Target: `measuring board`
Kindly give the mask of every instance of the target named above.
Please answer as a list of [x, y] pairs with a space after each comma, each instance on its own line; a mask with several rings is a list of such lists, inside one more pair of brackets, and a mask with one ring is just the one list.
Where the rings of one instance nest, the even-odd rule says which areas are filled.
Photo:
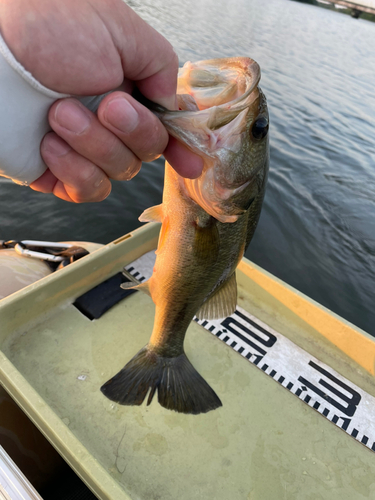
[[[224, 319], [212, 320], [199, 320], [195, 317], [196, 322], [240, 354], [250, 362], [320, 414], [370, 449], [375, 452], [375, 398], [367, 393], [285, 337], [237, 305], [236, 311], [230, 316]], [[155, 263], [155, 251], [150, 251], [126, 267], [129, 272], [140, 281], [144, 281], [150, 277]]]

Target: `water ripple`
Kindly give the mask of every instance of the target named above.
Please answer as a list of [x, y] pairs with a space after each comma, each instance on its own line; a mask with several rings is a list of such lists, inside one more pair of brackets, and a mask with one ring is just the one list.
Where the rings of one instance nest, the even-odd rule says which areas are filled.
[[[375, 58], [372, 51], [375, 46], [375, 24], [310, 5], [284, 0], [192, 0], [188, 2], [180, 0], [130, 0], [129, 4], [147, 21], [171, 41], [182, 61], [241, 55], [253, 57], [262, 67], [261, 86], [268, 99], [271, 119], [271, 168], [265, 202], [258, 229], [247, 253], [248, 257], [308, 295], [364, 329], [375, 335], [374, 291], [375, 275]], [[145, 165], [139, 175], [129, 183], [116, 182], [110, 197], [104, 203], [77, 206], [68, 204], [49, 196], [42, 195], [0, 179], [0, 238], [80, 239], [107, 242], [140, 225], [137, 218], [145, 207], [160, 203], [163, 177], [161, 160], [151, 165]]]

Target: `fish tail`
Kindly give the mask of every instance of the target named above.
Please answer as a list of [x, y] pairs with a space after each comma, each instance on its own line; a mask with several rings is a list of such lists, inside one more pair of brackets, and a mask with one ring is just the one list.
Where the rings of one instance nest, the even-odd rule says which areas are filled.
[[165, 408], [187, 414], [195, 414], [204, 413], [222, 406], [221, 401], [213, 390], [194, 368], [184, 353], [176, 357], [162, 357], [146, 345], [131, 359], [123, 369], [101, 387], [103, 394], [111, 400], [123, 405], [141, 405], [148, 394], [147, 406], [151, 403], [157, 389], [158, 392], [158, 402]]

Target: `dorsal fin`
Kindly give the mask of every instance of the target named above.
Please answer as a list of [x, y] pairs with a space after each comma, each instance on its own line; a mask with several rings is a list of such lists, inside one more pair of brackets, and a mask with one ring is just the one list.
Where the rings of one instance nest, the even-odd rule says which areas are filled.
[[163, 218], [163, 209], [162, 204], [147, 208], [140, 216], [139, 219], [140, 222], [162, 222]]
[[235, 273], [234, 273], [205, 301], [199, 310], [196, 315], [200, 319], [206, 319], [208, 320], [221, 318], [225, 318], [230, 315], [235, 311], [237, 303], [237, 286]]

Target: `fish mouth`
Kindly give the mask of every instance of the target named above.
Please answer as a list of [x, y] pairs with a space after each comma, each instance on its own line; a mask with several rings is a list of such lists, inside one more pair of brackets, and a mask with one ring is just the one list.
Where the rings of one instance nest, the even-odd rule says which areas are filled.
[[187, 63], [179, 70], [178, 87], [180, 111], [170, 111], [160, 107], [154, 111], [170, 134], [181, 142], [199, 156], [214, 157], [217, 150], [225, 144], [226, 149], [235, 149], [232, 144], [227, 144], [230, 137], [238, 138], [239, 134], [243, 131], [249, 109], [257, 98], [257, 87], [261, 76], [259, 65], [251, 59], [243, 57], [202, 61], [195, 63]]
[[188, 62], [179, 70], [178, 81], [177, 94], [188, 94], [193, 98], [197, 105], [199, 110], [203, 110], [214, 107], [227, 109], [226, 105], [230, 103], [231, 108], [235, 107], [248, 97], [257, 86], [260, 80], [261, 75], [259, 65], [252, 59], [245, 57], [240, 57], [236, 58], [226, 58], [206, 60], [195, 63]]
[[186, 63], [179, 72], [178, 89], [180, 111], [170, 111], [166, 110], [156, 113], [169, 133], [195, 153], [202, 157], [204, 161], [203, 173], [196, 179], [188, 179], [180, 178], [180, 183], [185, 193], [209, 214], [221, 222], [235, 222], [246, 210], [236, 202], [249, 185], [254, 177], [250, 167], [247, 172], [239, 172], [234, 159], [247, 139], [248, 124], [254, 120], [258, 112], [259, 96], [258, 84], [260, 79], [260, 69], [257, 63], [249, 58], [242, 57], [202, 61], [197, 63]]

